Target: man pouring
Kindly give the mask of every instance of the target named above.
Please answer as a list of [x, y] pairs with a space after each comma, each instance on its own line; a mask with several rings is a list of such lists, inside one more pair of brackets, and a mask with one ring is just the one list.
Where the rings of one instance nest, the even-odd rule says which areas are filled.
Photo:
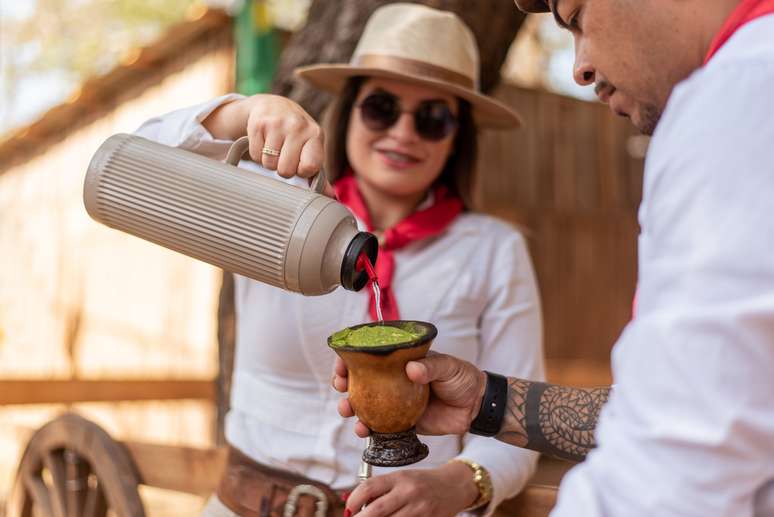
[[[531, 12], [551, 10], [558, 24], [573, 34], [576, 49], [575, 80], [582, 85], [596, 84], [597, 93], [617, 114], [629, 117], [642, 132], [654, 133], [646, 163], [640, 218], [638, 298], [637, 317], [627, 326], [615, 346], [612, 358], [615, 389], [588, 390], [500, 377], [449, 356], [437, 355], [407, 365], [406, 372], [414, 382], [430, 383], [433, 397], [417, 430], [433, 435], [469, 430], [516, 445], [567, 458], [586, 460], [571, 471], [564, 480], [553, 516], [706, 516], [731, 517], [774, 515], [774, 215], [774, 4], [774, 0], [550, 0], [516, 0], [518, 7]], [[378, 482], [367, 482], [351, 494], [347, 506], [353, 512], [380, 493]], [[346, 373], [340, 364], [333, 384], [340, 390], [346, 390]], [[359, 514], [365, 517], [384, 515], [370, 506]], [[344, 400], [339, 410], [348, 417], [352, 410]]]

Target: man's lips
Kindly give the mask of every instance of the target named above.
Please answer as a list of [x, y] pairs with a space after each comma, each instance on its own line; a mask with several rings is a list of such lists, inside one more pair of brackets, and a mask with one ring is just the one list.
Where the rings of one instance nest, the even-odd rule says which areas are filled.
[[609, 84], [610, 83], [598, 83], [595, 87], [595, 92], [598, 97], [600, 101], [607, 104], [612, 96], [616, 92], [616, 88]]
[[617, 115], [621, 117], [629, 118], [630, 114], [625, 107], [621, 105], [620, 98], [616, 98], [612, 94], [608, 100], [608, 105], [611, 110]]
[[595, 91], [600, 101], [608, 105], [612, 112], [619, 116], [628, 118], [630, 116], [626, 109], [623, 107], [619, 101], [620, 97], [616, 98], [617, 89], [608, 83], [598, 83], [595, 88]]

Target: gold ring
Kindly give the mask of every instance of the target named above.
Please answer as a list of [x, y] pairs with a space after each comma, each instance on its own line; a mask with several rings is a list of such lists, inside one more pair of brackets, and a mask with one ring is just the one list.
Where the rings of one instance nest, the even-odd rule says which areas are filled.
[[262, 153], [267, 155], [274, 156], [280, 156], [280, 151], [266, 146], [262, 148]]

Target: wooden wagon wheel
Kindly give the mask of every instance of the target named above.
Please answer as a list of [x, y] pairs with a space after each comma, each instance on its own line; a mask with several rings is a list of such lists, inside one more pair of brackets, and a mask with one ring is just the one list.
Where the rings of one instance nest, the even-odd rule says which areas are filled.
[[51, 421], [35, 432], [29, 442], [21, 460], [8, 508], [8, 517], [105, 517], [109, 512], [119, 517], [145, 517], [145, 512], [138, 491], [138, 479], [133, 462], [127, 451], [96, 424], [75, 414], [65, 414]]

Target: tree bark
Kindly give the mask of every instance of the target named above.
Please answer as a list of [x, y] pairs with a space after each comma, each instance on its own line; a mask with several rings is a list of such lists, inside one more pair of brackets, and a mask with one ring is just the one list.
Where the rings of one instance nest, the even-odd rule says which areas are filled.
[[230, 397], [235, 351], [235, 323], [234, 276], [232, 272], [222, 271], [222, 284], [219, 292], [217, 336], [218, 340], [218, 369], [216, 381], [216, 408], [214, 438], [216, 445], [221, 446], [226, 444], [225, 435], [225, 417], [230, 405]]
[[[293, 99], [318, 119], [330, 99], [330, 95], [322, 94], [301, 80], [293, 77], [293, 71], [297, 66], [319, 63], [348, 62], [368, 18], [377, 7], [393, 2], [387, 0], [312, 0], [306, 25], [292, 36], [283, 51], [273, 86], [273, 92]], [[499, 80], [500, 70], [511, 44], [526, 17], [509, 0], [426, 0], [415, 2], [457, 13], [467, 24], [476, 36], [481, 57], [481, 85], [484, 92], [490, 91]]]

